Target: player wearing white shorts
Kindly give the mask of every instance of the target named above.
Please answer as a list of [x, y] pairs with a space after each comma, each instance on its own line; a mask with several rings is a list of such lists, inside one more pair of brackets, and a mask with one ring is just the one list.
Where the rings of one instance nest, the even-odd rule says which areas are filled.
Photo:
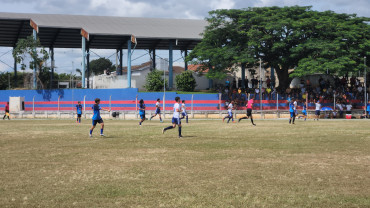
[[186, 123], [188, 123], [188, 115], [186, 111], [185, 100], [182, 100], [182, 104], [181, 109], [182, 107], [182, 114], [181, 112], [182, 116], [181, 119], [186, 118]]

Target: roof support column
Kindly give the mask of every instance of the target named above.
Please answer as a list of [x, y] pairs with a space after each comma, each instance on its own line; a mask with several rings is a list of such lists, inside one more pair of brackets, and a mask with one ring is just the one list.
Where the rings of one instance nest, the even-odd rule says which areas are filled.
[[82, 88], [85, 88], [85, 76], [86, 66], [85, 62], [86, 54], [86, 38], [82, 36]]
[[86, 59], [86, 64], [87, 80], [87, 88], [90, 88], [90, 64], [89, 66], [90, 62], [90, 55], [89, 48], [87, 48]]
[[[17, 88], [17, 62], [15, 58], [14, 60], [14, 86], [13, 84], [14, 88]], [[15, 48], [16, 47], [13, 47], [13, 51]]]
[[120, 56], [119, 61], [119, 69], [117, 69], [117, 73], [115, 74], [120, 75], [122, 75], [123, 61], [123, 49], [121, 48], [119, 52], [119, 58]]
[[185, 65], [185, 71], [189, 70], [188, 69], [188, 64], [186, 60], [187, 54], [188, 56], [188, 51], [189, 50], [185, 49], [184, 53], [184, 57], [185, 61], [184, 59]]
[[172, 90], [173, 86], [173, 42], [174, 41], [170, 40], [169, 45], [169, 89]]
[[127, 47], [128, 45], [127, 51], [128, 49], [127, 56], [127, 88], [131, 88], [131, 40], [130, 38], [127, 42]]
[[151, 70], [155, 70], [156, 68], [156, 52], [155, 48], [153, 49], [151, 49], [151, 54], [152, 52], [151, 57], [152, 64], [151, 69]]
[[[37, 65], [36, 60], [34, 60], [34, 64], [33, 75], [33, 89], [37, 89], [37, 85], [36, 72]], [[33, 31], [33, 38], [35, 42], [37, 39], [37, 32], [34, 28]]]
[[242, 84], [242, 88], [246, 88], [245, 85], [245, 69], [246, 63], [242, 63], [241, 66], [241, 72]]
[[54, 48], [52, 47], [51, 46], [49, 50], [50, 50], [51, 65], [50, 80], [50, 89], [54, 88], [53, 87], [54, 70], [55, 63], [54, 56]]

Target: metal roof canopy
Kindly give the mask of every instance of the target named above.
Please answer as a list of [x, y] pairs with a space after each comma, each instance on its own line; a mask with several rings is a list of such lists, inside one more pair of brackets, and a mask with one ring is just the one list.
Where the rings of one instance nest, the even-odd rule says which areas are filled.
[[173, 44], [173, 50], [190, 50], [194, 48], [196, 44], [200, 42], [202, 38], [201, 34], [207, 25], [205, 20], [168, 19], [150, 18], [113, 17], [101, 16], [66, 15], [52, 14], [35, 14], [13, 13], [6, 13], [0, 12], [0, 46], [10, 47], [14, 47], [19, 39], [32, 35], [33, 28], [38, 29], [38, 36], [43, 47], [66, 48], [82, 48], [81, 40], [82, 34], [90, 40], [87, 43], [87, 47], [97, 49], [120, 49], [127, 48], [127, 42], [133, 34], [137, 39], [137, 44], [136, 49], [168, 49], [170, 41], [177, 40], [177, 45]]

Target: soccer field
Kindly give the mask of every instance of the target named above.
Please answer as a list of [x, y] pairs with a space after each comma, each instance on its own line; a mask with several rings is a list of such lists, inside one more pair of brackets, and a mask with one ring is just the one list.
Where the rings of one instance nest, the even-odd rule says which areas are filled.
[[196, 207], [370, 207], [370, 120], [334, 120], [307, 121], [297, 120], [295, 125], [289, 125], [287, 120], [255, 120], [257, 126], [252, 126], [249, 120], [245, 120], [240, 123], [224, 123], [220, 120], [190, 120], [188, 125], [183, 123], [183, 138], [178, 139], [177, 127], [162, 134], [161, 129], [171, 124], [168, 119], [162, 124], [157, 120], [145, 121], [140, 128], [136, 120], [127, 121], [105, 120], [104, 139], [99, 136], [99, 125], [93, 132], [94, 138], [87, 137], [92, 120], [83, 120], [83, 124], [77, 124], [72, 120], [13, 120], [0, 122], [0, 155], [1, 161], [0, 184], [0, 207]]

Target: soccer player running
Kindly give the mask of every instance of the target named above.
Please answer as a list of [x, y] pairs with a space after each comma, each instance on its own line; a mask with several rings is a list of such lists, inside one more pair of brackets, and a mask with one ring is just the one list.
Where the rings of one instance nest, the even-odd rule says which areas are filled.
[[82, 108], [81, 102], [79, 100], [77, 106], [76, 104], [76, 108], [77, 118], [76, 123], [81, 123]]
[[289, 107], [290, 117], [289, 124], [296, 124], [294, 123], [295, 121], [295, 109], [294, 111], [295, 106], [293, 101], [291, 102], [289, 102]]
[[145, 109], [146, 107], [142, 98], [139, 102], [139, 114], [141, 119], [139, 123], [140, 127], [141, 125], [145, 120]]
[[185, 100], [182, 100], [182, 105], [181, 106], [182, 110], [182, 114], [181, 112], [182, 116], [181, 119], [185, 118], [186, 116], [186, 123], [188, 123], [188, 116], [186, 111]]
[[250, 118], [251, 122], [255, 127], [256, 125], [253, 120], [252, 112], [254, 100], [253, 98], [249, 100], [248, 101], [246, 106], [247, 108], [247, 112], [246, 114], [247, 116], [241, 118], [237, 121], [239, 122], [243, 119], [247, 119]]
[[228, 106], [228, 115], [222, 119], [223, 123], [225, 119], [228, 118], [227, 124], [228, 122], [229, 124], [229, 122], [231, 118], [233, 123], [235, 122], [233, 118], [233, 114], [232, 111], [234, 107], [234, 105], [233, 107], [234, 101], [231, 101], [229, 105]]
[[102, 108], [98, 105], [100, 104], [100, 99], [98, 98], [95, 99], [95, 104], [92, 106], [93, 112], [94, 113], [92, 119], [92, 126], [90, 130], [89, 136], [92, 137], [92, 133], [97, 123], [101, 124], [101, 127], [100, 136], [104, 136], [103, 131], [104, 127], [104, 123], [103, 120], [100, 115], [100, 110], [102, 110], [110, 112], [110, 111], [111, 110]]
[[174, 105], [174, 109], [172, 121], [172, 126], [169, 126], [165, 128], [163, 128], [162, 132], [164, 135], [164, 132], [170, 129], [172, 129], [176, 127], [177, 124], [178, 128], [179, 138], [182, 138], [181, 129], [181, 123], [180, 114], [181, 110], [180, 101], [181, 101], [180, 97], [176, 97], [175, 99], [176, 103]]
[[319, 100], [317, 100], [317, 102], [315, 104], [315, 116], [314, 121], [316, 119], [318, 122], [320, 115], [321, 105]]
[[5, 106], [5, 114], [3, 118], [3, 121], [7, 116], [8, 120], [10, 120], [9, 107], [9, 102], [7, 102]]
[[152, 116], [151, 116], [150, 120], [153, 120], [151, 119], [158, 115], [161, 123], [162, 122], [163, 122], [161, 117], [160, 104], [160, 100], [158, 97], [156, 104], [156, 110], [154, 115]]

